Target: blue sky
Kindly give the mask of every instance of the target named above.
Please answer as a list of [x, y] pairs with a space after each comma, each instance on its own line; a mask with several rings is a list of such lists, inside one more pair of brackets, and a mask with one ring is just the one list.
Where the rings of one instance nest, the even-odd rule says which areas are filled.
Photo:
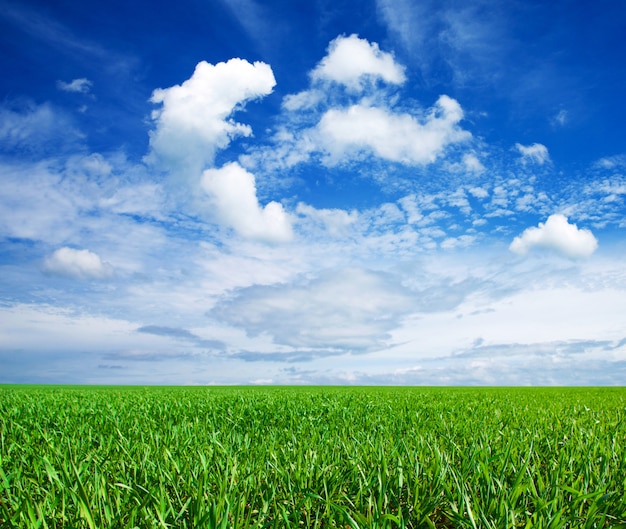
[[175, 384], [624, 384], [626, 380], [626, 246], [624, 242], [626, 181], [624, 27], [626, 7], [622, 2], [370, 1], [182, 1], [159, 8], [148, 2], [0, 2], [0, 383]]

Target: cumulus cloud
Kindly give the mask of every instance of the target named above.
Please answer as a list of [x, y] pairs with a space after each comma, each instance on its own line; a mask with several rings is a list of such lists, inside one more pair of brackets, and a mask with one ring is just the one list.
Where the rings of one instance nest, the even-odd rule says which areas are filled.
[[592, 255], [598, 246], [597, 240], [589, 229], [579, 229], [576, 224], [570, 224], [565, 216], [561, 214], [554, 214], [549, 217], [545, 223], [539, 223], [538, 227], [532, 227], [527, 229], [519, 236], [514, 239], [510, 246], [510, 250], [517, 254], [524, 255], [534, 248], [546, 249], [569, 258], [575, 259], [588, 257]]
[[[284, 121], [273, 137], [274, 144], [271, 149], [259, 149], [247, 158], [246, 162], [270, 170], [281, 169], [314, 160], [330, 167], [371, 156], [407, 165], [425, 165], [434, 162], [450, 144], [471, 139], [471, 134], [458, 125], [465, 115], [460, 103], [446, 95], [441, 95], [432, 107], [418, 112], [393, 110], [395, 100], [380, 82], [396, 85], [405, 82], [404, 69], [395, 62], [392, 55], [381, 51], [378, 45], [352, 35], [348, 37], [339, 37], [330, 43], [327, 55], [310, 74], [311, 83], [308, 89], [286, 96], [283, 101]], [[475, 156], [463, 160], [462, 170], [477, 173], [485, 169]], [[342, 86], [347, 87], [347, 92], [340, 90]]]
[[261, 62], [251, 63], [245, 60], [236, 58], [213, 65], [203, 61], [198, 63], [192, 76], [180, 85], [154, 90], [150, 102], [163, 105], [151, 115], [157, 126], [150, 134], [150, 146], [152, 151], [147, 159], [163, 163], [169, 169], [192, 168], [198, 171], [212, 163], [216, 150], [225, 148], [234, 137], [252, 135], [250, 126], [236, 122], [230, 116], [248, 101], [265, 96], [271, 92], [276, 83], [270, 66]]
[[113, 269], [109, 263], [103, 262], [99, 255], [86, 249], [79, 250], [68, 247], [62, 247], [46, 258], [43, 267], [44, 271], [51, 274], [82, 279], [99, 279], [110, 277], [113, 273]]
[[362, 89], [365, 81], [379, 79], [391, 84], [402, 84], [405, 80], [404, 68], [395, 62], [392, 54], [380, 50], [377, 43], [371, 43], [354, 34], [347, 37], [341, 36], [330, 42], [328, 53], [311, 73], [311, 79], [331, 81], [342, 84], [350, 89], [357, 90]]
[[213, 208], [212, 212], [219, 223], [233, 229], [243, 237], [271, 242], [281, 242], [290, 240], [293, 235], [290, 219], [280, 203], [273, 201], [262, 207], [258, 202], [254, 175], [235, 162], [226, 164], [222, 167], [205, 170], [202, 177], [201, 185], [205, 192], [209, 195]]
[[466, 140], [472, 137], [470, 133], [461, 129], [458, 124], [463, 117], [463, 110], [457, 101], [443, 94], [437, 101], [434, 107], [422, 122], [409, 114], [398, 114], [390, 112], [386, 109], [357, 104], [345, 109], [330, 109], [324, 114], [317, 128], [324, 151], [328, 154], [327, 162], [331, 165], [339, 163], [343, 157], [357, 156], [368, 151], [381, 158], [410, 165], [428, 164], [434, 162], [440, 153], [450, 144]]
[[83, 78], [79, 78], [71, 81], [72, 82], [57, 81], [57, 87], [61, 90], [66, 92], [81, 93], [86, 94], [90, 91], [93, 84], [89, 79]]
[[534, 143], [528, 146], [525, 146], [516, 142], [515, 147], [522, 156], [522, 162], [526, 163], [530, 162], [542, 165], [550, 161], [550, 159], [547, 147], [539, 143]]

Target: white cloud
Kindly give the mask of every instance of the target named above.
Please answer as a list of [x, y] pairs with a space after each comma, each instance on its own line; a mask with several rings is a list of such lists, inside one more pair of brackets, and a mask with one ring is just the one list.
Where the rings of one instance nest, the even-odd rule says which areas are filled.
[[98, 153], [94, 153], [87, 155], [78, 155], [68, 158], [66, 164], [66, 168], [68, 175], [74, 178], [97, 181], [101, 179], [110, 177], [113, 170], [113, 166], [105, 157]]
[[44, 271], [52, 274], [83, 279], [92, 278], [99, 279], [108, 277], [113, 274], [113, 270], [110, 264], [102, 261], [97, 254], [85, 249], [80, 250], [67, 247], [62, 247], [44, 260]]
[[147, 159], [161, 162], [169, 169], [189, 168], [198, 171], [212, 163], [216, 150], [225, 148], [235, 136], [251, 136], [253, 130], [247, 125], [236, 122], [230, 117], [233, 112], [240, 109], [246, 102], [270, 94], [276, 83], [270, 66], [261, 62], [250, 63], [245, 60], [235, 58], [215, 65], [203, 61], [198, 63], [191, 78], [179, 85], [164, 89], [158, 89], [153, 92], [151, 102], [163, 105], [151, 115], [156, 124], [156, 129], [150, 133], [150, 144], [152, 151]]
[[332, 41], [329, 46], [327, 55], [311, 73], [313, 80], [322, 80], [333, 81], [344, 85], [350, 89], [357, 90], [363, 89], [364, 80], [379, 79], [391, 84], [400, 84], [405, 81], [404, 68], [395, 62], [393, 56], [389, 53], [381, 51], [377, 43], [370, 43], [365, 39], [361, 39], [354, 34], [347, 37], [341, 36]]
[[555, 126], [562, 126], [566, 125], [569, 120], [569, 114], [567, 110], [562, 109], [552, 118], [551, 123]]
[[476, 238], [475, 236], [467, 235], [463, 235], [456, 237], [451, 237], [447, 238], [441, 242], [440, 246], [444, 249], [448, 250], [456, 248], [462, 248], [470, 246], [473, 244]]
[[349, 230], [357, 221], [359, 216], [357, 211], [354, 210], [350, 212], [340, 209], [325, 209], [327, 208], [318, 209], [303, 203], [299, 203], [296, 209], [297, 213], [306, 217], [307, 221], [317, 224], [321, 224], [325, 230], [324, 234], [335, 237], [345, 235]]
[[541, 165], [550, 161], [548, 150], [545, 146], [539, 143], [536, 143], [526, 146], [516, 142], [515, 147], [522, 156], [522, 163], [532, 162]]
[[[379, 158], [408, 165], [424, 165], [434, 162], [448, 145], [470, 139], [471, 134], [458, 125], [465, 115], [458, 101], [442, 94], [431, 108], [413, 112], [394, 112], [393, 107], [396, 100], [385, 88], [371, 81], [379, 80], [397, 84], [404, 82], [404, 70], [394, 62], [392, 55], [381, 51], [377, 45], [353, 35], [349, 37], [339, 37], [330, 43], [328, 54], [311, 73], [311, 84], [307, 89], [285, 97], [282, 104], [284, 121], [275, 131], [272, 148], [259, 149], [242, 159], [242, 163], [251, 168], [273, 171], [320, 159], [323, 164], [331, 166], [372, 155]], [[474, 154], [464, 158], [458, 169], [466, 172], [479, 173], [485, 169]], [[329, 81], [348, 86], [347, 95]]]
[[311, 109], [323, 101], [326, 96], [324, 91], [316, 89], [310, 89], [298, 93], [285, 96], [282, 103], [284, 109], [291, 112]]
[[54, 172], [45, 164], [40, 163], [21, 166], [0, 165], [0, 233], [4, 236], [28, 239], [37, 241], [42, 240], [54, 244], [63, 243], [68, 236], [78, 225], [78, 204], [80, 200], [85, 201], [84, 194], [78, 198], [71, 188], [71, 182]]
[[489, 194], [488, 190], [482, 187], [473, 187], [469, 189], [468, 188], [469, 193], [476, 198], [481, 199], [488, 198]]
[[86, 94], [90, 91], [93, 84], [89, 79], [83, 78], [79, 78], [73, 80], [70, 82], [57, 81], [57, 86], [60, 90], [68, 92], [81, 93]]
[[139, 260], [155, 251], [164, 231], [162, 226], [147, 222], [149, 218], [162, 220], [168, 215], [167, 198], [161, 186], [145, 175], [145, 168], [132, 165], [124, 157], [92, 155], [86, 156], [73, 156], [66, 160], [50, 159], [38, 163], [0, 164], [0, 237], [28, 239], [37, 244], [44, 243], [46, 248], [57, 248], [65, 246], [94, 248], [93, 239], [97, 240], [96, 246], [114, 263], [116, 271], [126, 268], [122, 263]]
[[17, 304], [3, 304], [0, 308], [0, 344], [14, 349], [27, 346], [29, 349], [48, 353], [52, 348], [79, 351], [105, 349], [128, 346], [128, 337], [146, 340], [149, 336], [134, 333], [137, 326], [129, 322], [105, 316], [76, 313], [66, 308], [43, 304], [15, 303]]
[[464, 189], [461, 187], [455, 191], [446, 194], [445, 199], [445, 203], [450, 206], [458, 208], [462, 212], [467, 215], [471, 213], [471, 206], [466, 193]]
[[626, 155], [622, 154], [619, 155], [604, 157], [596, 161], [592, 166], [596, 169], [612, 170], [617, 169], [626, 169]]
[[327, 270], [308, 282], [265, 286], [254, 286], [239, 290], [236, 296], [218, 305], [211, 314], [233, 325], [242, 327], [251, 335], [270, 334], [275, 343], [294, 347], [320, 348], [326, 351], [346, 352], [362, 352], [373, 347], [388, 337], [387, 333], [396, 325], [396, 319], [410, 309], [413, 301], [411, 293], [397, 282], [397, 278], [387, 274], [358, 268], [349, 268], [338, 270]]
[[455, 173], [479, 175], [485, 171], [485, 167], [480, 161], [475, 154], [467, 153], [462, 156], [461, 161], [449, 162], [445, 164], [446, 170]]
[[588, 257], [592, 255], [598, 246], [597, 240], [590, 230], [580, 229], [574, 224], [570, 224], [565, 216], [561, 214], [554, 214], [549, 217], [545, 223], [539, 223], [538, 227], [532, 227], [527, 229], [519, 236], [514, 239], [510, 246], [510, 250], [517, 254], [524, 255], [534, 248], [540, 248], [550, 250], [566, 257], [574, 259]]
[[477, 174], [481, 174], [485, 171], [485, 167], [480, 161], [474, 154], [468, 154], [463, 155], [463, 163], [467, 171]]
[[201, 186], [210, 198], [214, 209], [213, 214], [219, 223], [234, 229], [238, 233], [247, 238], [271, 242], [281, 242], [290, 240], [293, 236], [291, 222], [281, 204], [273, 201], [263, 207], [259, 205], [256, 193], [255, 176], [235, 162], [231, 162], [218, 169], [208, 169], [203, 172]]
[[463, 110], [457, 101], [443, 94], [437, 101], [434, 107], [422, 123], [410, 114], [394, 114], [384, 109], [357, 104], [345, 109], [331, 109], [326, 112], [318, 125], [319, 140], [328, 156], [329, 165], [339, 164], [344, 156], [353, 157], [369, 151], [380, 158], [411, 165], [426, 164], [434, 162], [447, 145], [469, 139], [472, 135], [457, 126], [463, 117]]
[[49, 151], [57, 154], [71, 146], [83, 136], [74, 127], [68, 116], [47, 103], [37, 105], [30, 102], [18, 104], [0, 105], [0, 147], [4, 150], [15, 150], [44, 153]]
[[406, 214], [408, 224], [414, 224], [422, 220], [424, 216], [417, 202], [417, 197], [414, 195], [409, 195], [397, 200]]

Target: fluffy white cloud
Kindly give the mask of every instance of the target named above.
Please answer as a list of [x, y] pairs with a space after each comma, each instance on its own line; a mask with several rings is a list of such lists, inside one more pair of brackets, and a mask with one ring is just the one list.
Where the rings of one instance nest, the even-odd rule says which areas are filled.
[[60, 90], [68, 92], [81, 93], [85, 94], [89, 92], [91, 88], [93, 83], [89, 80], [85, 78], [79, 78], [73, 80], [70, 82], [57, 81], [57, 86]]
[[532, 227], [527, 229], [519, 236], [514, 239], [510, 246], [510, 250], [517, 254], [524, 255], [534, 248], [541, 248], [550, 250], [572, 259], [583, 258], [591, 256], [598, 246], [597, 240], [590, 230], [580, 229], [574, 224], [570, 224], [565, 216], [561, 214], [554, 214], [549, 217], [545, 223], [539, 223], [538, 227]]
[[[352, 159], [362, 159], [370, 155], [390, 161], [410, 165], [424, 165], [434, 162], [448, 145], [471, 138], [471, 134], [458, 125], [465, 115], [460, 104], [449, 96], [441, 95], [432, 107], [418, 112], [394, 112], [393, 107], [395, 99], [377, 80], [392, 84], [401, 84], [405, 80], [404, 69], [395, 62], [392, 55], [381, 51], [378, 45], [352, 35], [348, 37], [339, 37], [330, 43], [327, 55], [310, 74], [311, 84], [308, 89], [286, 96], [283, 101], [285, 124], [277, 129], [271, 149], [260, 149], [243, 161], [249, 167], [259, 167], [271, 171], [319, 159], [327, 166], [333, 166]], [[475, 154], [464, 159], [458, 170], [477, 174], [485, 170]], [[348, 93], [342, 92], [337, 85], [348, 87]]]
[[361, 39], [354, 34], [347, 37], [341, 36], [331, 42], [328, 49], [328, 53], [311, 73], [313, 80], [325, 80], [340, 83], [353, 90], [362, 89], [364, 81], [371, 79], [380, 79], [391, 84], [402, 84], [405, 80], [404, 68], [395, 62], [393, 56], [389, 53], [381, 51], [377, 43], [370, 43], [365, 39]]
[[113, 274], [113, 270], [110, 264], [102, 261], [97, 254], [85, 249], [80, 250], [67, 247], [63, 247], [57, 250], [44, 261], [44, 271], [52, 274], [83, 279], [92, 278], [100, 279], [108, 277]]
[[262, 207], [259, 204], [256, 193], [255, 176], [235, 162], [225, 164], [222, 168], [204, 170], [201, 185], [210, 198], [214, 209], [213, 213], [220, 224], [233, 228], [239, 234], [247, 238], [273, 242], [289, 241], [293, 235], [290, 219], [280, 203], [273, 201]]
[[357, 104], [345, 109], [331, 109], [324, 114], [317, 128], [323, 149], [328, 155], [328, 164], [333, 165], [339, 163], [344, 156], [357, 156], [367, 150], [379, 157], [392, 161], [408, 164], [432, 164], [447, 145], [471, 138], [471, 134], [457, 126], [463, 117], [463, 110], [457, 101], [442, 94], [422, 124], [411, 114], [394, 114], [384, 109]]
[[169, 169], [191, 168], [198, 170], [212, 163], [217, 149], [225, 148], [234, 137], [251, 135], [253, 130], [247, 125], [236, 122], [230, 117], [233, 112], [241, 108], [246, 102], [270, 94], [276, 83], [270, 66], [259, 61], [252, 64], [245, 60], [235, 58], [215, 65], [202, 61], [197, 65], [191, 78], [179, 85], [164, 89], [158, 89], [153, 92], [151, 102], [163, 105], [160, 109], [154, 111], [152, 117], [156, 124], [156, 129], [150, 133], [150, 144], [152, 151], [148, 159], [162, 163]]
[[515, 147], [522, 156], [523, 163], [530, 162], [536, 163], [540, 165], [550, 161], [548, 150], [543, 144], [536, 143], [526, 146], [516, 142]]

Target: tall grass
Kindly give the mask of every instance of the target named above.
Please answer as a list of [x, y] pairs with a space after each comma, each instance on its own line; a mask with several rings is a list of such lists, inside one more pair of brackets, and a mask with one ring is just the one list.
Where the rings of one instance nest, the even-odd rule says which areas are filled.
[[8, 387], [0, 387], [0, 527], [134, 528], [321, 527], [378, 528], [577, 528], [626, 527], [626, 389], [298, 388], [102, 388]]

